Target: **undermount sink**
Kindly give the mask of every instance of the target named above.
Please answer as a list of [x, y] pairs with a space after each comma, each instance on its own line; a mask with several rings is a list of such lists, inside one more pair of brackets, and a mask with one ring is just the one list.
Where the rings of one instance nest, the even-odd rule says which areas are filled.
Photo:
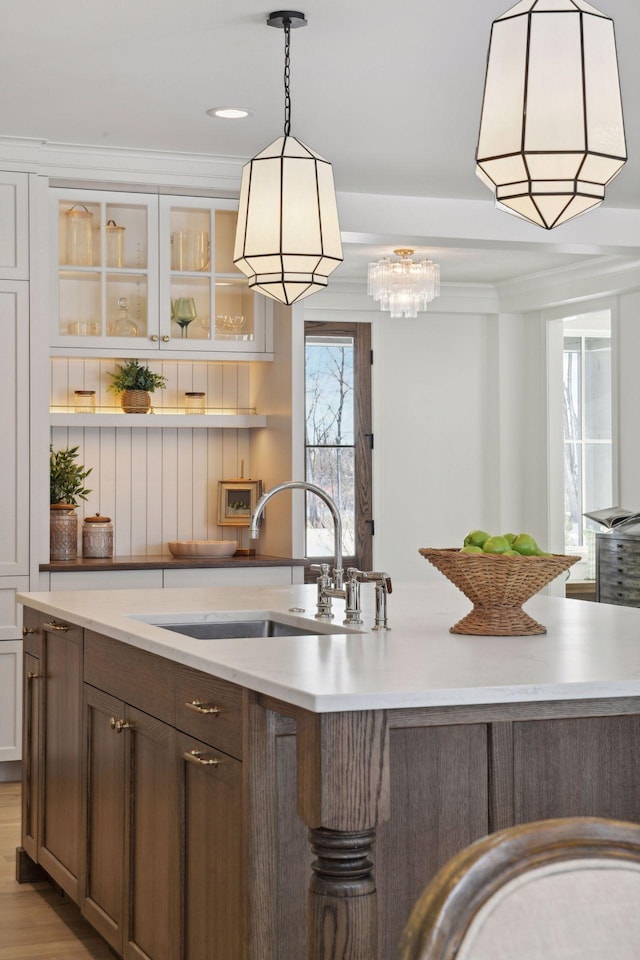
[[156, 625], [166, 629], [192, 637], [202, 639], [226, 639], [256, 637], [276, 637], [314, 635], [318, 634], [318, 629], [309, 629], [271, 619], [185, 623], [161, 623]]
[[166, 630], [198, 639], [228, 639], [261, 637], [266, 638], [328, 635], [360, 632], [341, 625], [324, 622], [317, 622], [310, 618], [303, 620], [299, 617], [279, 615], [270, 611], [243, 611], [242, 613], [230, 612], [210, 614], [136, 615], [132, 618]]

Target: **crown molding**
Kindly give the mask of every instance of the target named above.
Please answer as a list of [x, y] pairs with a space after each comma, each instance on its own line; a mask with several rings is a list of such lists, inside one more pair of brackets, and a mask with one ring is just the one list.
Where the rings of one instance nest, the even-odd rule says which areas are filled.
[[53, 180], [60, 179], [96, 186], [96, 181], [113, 184], [121, 189], [125, 185], [147, 186], [161, 188], [173, 188], [192, 194], [196, 191], [215, 191], [217, 195], [238, 196], [242, 169], [246, 158], [119, 148], [113, 147], [58, 143], [54, 141], [0, 137], [0, 166], [14, 170], [46, 176]]

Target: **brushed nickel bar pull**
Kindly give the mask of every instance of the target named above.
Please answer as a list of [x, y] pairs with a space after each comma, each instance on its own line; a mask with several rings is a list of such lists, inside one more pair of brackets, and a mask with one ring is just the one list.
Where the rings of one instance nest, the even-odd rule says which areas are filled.
[[217, 706], [207, 706], [205, 701], [200, 700], [196, 700], [185, 702], [185, 707], [201, 715], [211, 715], [215, 717], [221, 712], [220, 708]]
[[27, 679], [30, 680], [41, 679], [43, 675], [41, 673], [33, 672], [27, 672]]
[[194, 750], [183, 753], [183, 758], [189, 762], [197, 765], [216, 766], [221, 762], [218, 758], [203, 758], [198, 750]]
[[26, 626], [23, 626], [22, 631], [22, 635], [25, 636], [29, 635], [34, 634], [37, 632], [34, 628], [30, 628]]
[[70, 629], [70, 625], [59, 624], [52, 621], [50, 622], [44, 622], [44, 629], [61, 632], [66, 632]]

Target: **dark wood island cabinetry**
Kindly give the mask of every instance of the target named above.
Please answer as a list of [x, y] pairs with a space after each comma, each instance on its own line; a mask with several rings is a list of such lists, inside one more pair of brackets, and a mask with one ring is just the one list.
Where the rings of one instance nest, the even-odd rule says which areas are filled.
[[[57, 616], [27, 608], [25, 646], [26, 681], [23, 846], [18, 868], [26, 880], [38, 864], [75, 899], [88, 919], [122, 958], [159, 960], [395, 960], [402, 927], [423, 886], [452, 854], [482, 835], [515, 823], [566, 815], [608, 816], [640, 822], [640, 694], [640, 684], [630, 680], [618, 695], [542, 699], [352, 709], [312, 709], [228, 678], [243, 668], [220, 668], [226, 679], [179, 661], [182, 639], [167, 640], [166, 657], [96, 631], [62, 599]], [[327, 659], [345, 639], [302, 637], [282, 641], [290, 656], [314, 646], [335, 684], [340, 675]], [[343, 663], [352, 669], [363, 643], [402, 648], [403, 632], [380, 639], [367, 632], [354, 638]], [[578, 670], [588, 674], [591, 653], [576, 648], [575, 632], [567, 627], [567, 647], [558, 642], [559, 653], [572, 648]], [[638, 611], [611, 610], [629, 636], [640, 636]], [[481, 652], [477, 637], [445, 641], [474, 662]], [[567, 610], [582, 622], [587, 604], [556, 600], [561, 623]], [[541, 638], [510, 638], [529, 662]], [[238, 662], [266, 640], [239, 642]], [[273, 667], [289, 678], [294, 660]], [[66, 794], [73, 817], [59, 815]]]

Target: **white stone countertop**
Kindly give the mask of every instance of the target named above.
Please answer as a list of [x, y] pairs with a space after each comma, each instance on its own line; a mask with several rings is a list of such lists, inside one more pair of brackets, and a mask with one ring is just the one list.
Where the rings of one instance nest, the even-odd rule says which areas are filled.
[[[19, 601], [38, 610], [314, 712], [640, 696], [640, 609], [541, 596], [527, 602], [524, 609], [548, 628], [545, 635], [522, 637], [481, 637], [450, 634], [449, 627], [470, 610], [470, 604], [457, 589], [444, 580], [395, 584], [389, 600], [389, 631], [372, 631], [374, 590], [371, 584], [362, 584], [363, 628], [343, 629], [344, 601], [334, 599], [333, 635], [222, 640], [193, 639], [132, 618], [143, 614], [175, 621], [223, 616], [233, 620], [233, 612], [250, 611], [278, 616], [310, 618], [306, 625], [315, 630], [315, 586], [72, 591], [18, 594]], [[293, 608], [304, 608], [305, 614], [287, 613]]]

